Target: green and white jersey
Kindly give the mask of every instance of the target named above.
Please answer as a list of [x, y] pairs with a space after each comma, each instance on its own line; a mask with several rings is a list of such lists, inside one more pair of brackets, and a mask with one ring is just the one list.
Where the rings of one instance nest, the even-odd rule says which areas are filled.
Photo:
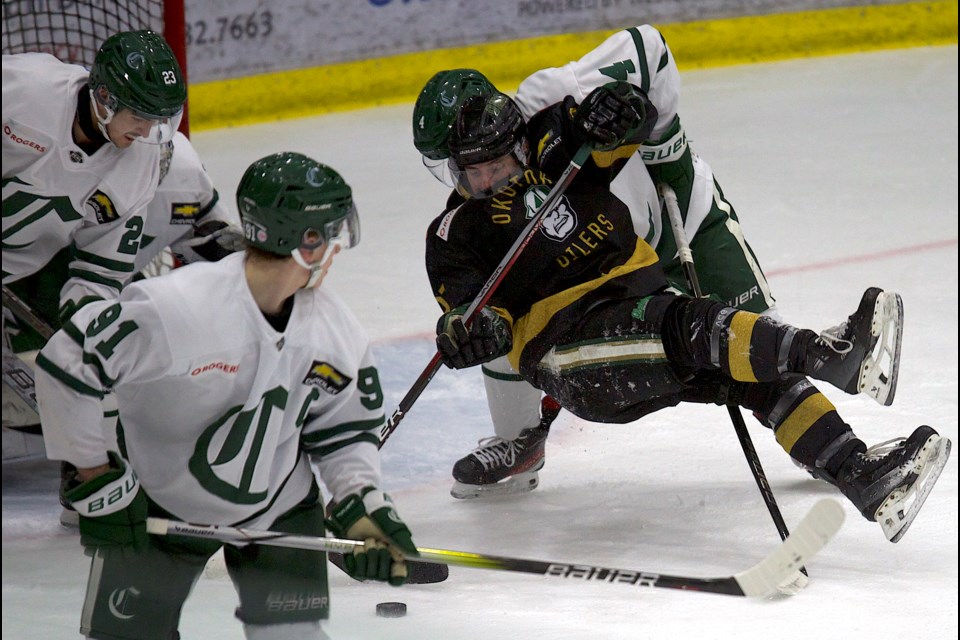
[[[614, 81], [627, 81], [643, 90], [657, 110], [657, 120], [649, 139], [637, 148], [611, 186], [611, 191], [625, 202], [630, 202], [631, 192], [649, 190], [651, 184], [668, 184], [676, 193], [685, 235], [691, 245], [703, 293], [717, 297], [735, 307], [778, 317], [773, 296], [757, 259], [744, 236], [736, 213], [717, 182], [709, 164], [691, 149], [678, 113], [681, 87], [680, 75], [673, 55], [662, 34], [651, 25], [642, 25], [617, 32], [582, 57], [563, 66], [536, 71], [518, 86], [516, 101], [526, 119], [570, 95], [579, 105], [594, 89]], [[672, 283], [683, 290], [687, 286], [680, 266], [677, 243], [670, 224], [668, 212], [630, 208], [636, 233], [656, 250]]]
[[123, 151], [108, 143], [89, 156], [74, 143], [72, 130], [80, 91], [88, 79], [88, 72], [80, 66], [65, 64], [47, 54], [31, 53], [2, 56], [3, 258], [3, 283], [11, 282], [38, 271], [59, 251], [73, 243], [77, 251], [71, 266], [71, 279], [63, 289], [61, 303], [86, 297], [115, 298], [126, 279], [132, 275], [143, 226], [143, 209], [153, 197], [159, 178], [160, 147], [138, 142]]
[[48, 456], [87, 468], [107, 460], [100, 427], [102, 394], [112, 388], [118, 404], [121, 446], [150, 498], [175, 516], [190, 521], [265, 526], [304, 499], [313, 481], [311, 458], [337, 501], [367, 485], [380, 486], [378, 433], [384, 422], [383, 395], [366, 333], [340, 298], [327, 289], [298, 291], [285, 331], [277, 331], [267, 322], [249, 291], [244, 274], [245, 254], [235, 253], [218, 262], [191, 264], [165, 275], [126, 286], [119, 300], [86, 304], [48, 343], [38, 357], [37, 389]]
[[642, 25], [617, 32], [581, 58], [563, 66], [540, 70], [527, 77], [518, 87], [516, 101], [527, 121], [536, 113], [570, 95], [579, 105], [594, 89], [614, 81], [628, 82], [643, 90], [658, 111], [658, 118], [650, 139], [659, 139], [668, 132], [678, 112], [681, 84], [679, 72], [672, 54], [659, 31], [649, 25]]
[[181, 242], [194, 238], [194, 225], [212, 220], [219, 220], [239, 230], [240, 224], [239, 217], [225, 206], [205, 169], [199, 156], [188, 139], [178, 131], [173, 138], [174, 148], [166, 174], [162, 179], [151, 202], [147, 207], [142, 238], [135, 262], [135, 272], [142, 271], [165, 247], [171, 247], [177, 255], [185, 254], [190, 257], [190, 262], [204, 259], [187, 247], [180, 247]]
[[[627, 81], [643, 90], [657, 110], [658, 116], [648, 142], [641, 146], [620, 173], [620, 182], [611, 189], [618, 195], [628, 195], [627, 191], [633, 183], [645, 184], [650, 182], [648, 166], [682, 162], [682, 169], [674, 169], [683, 175], [682, 184], [673, 184], [680, 201], [687, 237], [692, 238], [710, 211], [714, 201], [713, 174], [709, 166], [694, 154], [687, 153], [687, 141], [678, 116], [681, 82], [675, 60], [661, 34], [651, 25], [642, 25], [615, 33], [580, 59], [559, 67], [543, 69], [532, 74], [519, 85], [515, 100], [527, 120], [541, 110], [570, 96], [579, 104], [595, 89], [614, 81]], [[646, 211], [635, 211], [633, 217], [636, 231], [668, 261], [675, 258], [676, 248], [666, 213], [653, 215]]]

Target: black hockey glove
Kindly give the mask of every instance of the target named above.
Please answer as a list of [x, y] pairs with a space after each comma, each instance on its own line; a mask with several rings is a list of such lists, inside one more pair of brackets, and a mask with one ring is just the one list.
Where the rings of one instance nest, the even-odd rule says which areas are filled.
[[643, 91], [630, 83], [617, 81], [597, 88], [587, 96], [577, 110], [573, 120], [574, 130], [583, 143], [591, 144], [596, 150], [610, 151], [624, 144], [640, 144], [649, 136], [657, 120], [657, 111]]
[[443, 362], [450, 368], [461, 369], [490, 361], [509, 352], [512, 345], [511, 329], [505, 319], [487, 306], [474, 315], [468, 329], [463, 322], [463, 315], [467, 308], [463, 305], [443, 315], [438, 322], [436, 343]]
[[350, 576], [358, 580], [373, 580], [384, 581], [394, 586], [400, 586], [406, 581], [409, 571], [404, 557], [419, 555], [408, 528], [398, 515], [388, 495], [373, 487], [365, 487], [359, 495], [352, 494], [335, 506], [326, 521], [327, 526], [337, 537], [363, 541], [365, 546], [344, 557], [345, 569]]
[[148, 537], [146, 526], [147, 512], [147, 501], [135, 472], [119, 455], [111, 451], [108, 455], [111, 469], [105, 473], [85, 482], [80, 481], [73, 467], [73, 474], [65, 478], [64, 496], [78, 513], [81, 543], [86, 546], [131, 546], [138, 549], [146, 548]]

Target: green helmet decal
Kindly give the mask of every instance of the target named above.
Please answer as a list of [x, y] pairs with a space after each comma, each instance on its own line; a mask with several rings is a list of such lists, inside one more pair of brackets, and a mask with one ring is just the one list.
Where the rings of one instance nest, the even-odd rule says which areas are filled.
[[300, 247], [313, 248], [322, 243], [337, 240], [347, 249], [359, 242], [359, 227], [351, 189], [335, 170], [304, 155], [292, 152], [284, 152], [268, 156], [251, 164], [242, 177], [237, 190], [237, 202], [247, 243], [270, 253], [287, 256]]
[[436, 73], [424, 86], [415, 104], [413, 112], [413, 131], [414, 145], [426, 157], [433, 160], [442, 160], [449, 156], [446, 147], [450, 131], [461, 105], [469, 98], [478, 95], [487, 95], [497, 90], [481, 72], [471, 69], [453, 69]]
[[104, 104], [115, 111], [121, 108], [128, 108], [142, 115], [157, 119], [173, 117], [181, 112], [187, 96], [186, 84], [180, 67], [173, 52], [161, 35], [151, 31], [118, 32], [107, 39], [99, 49], [90, 72], [89, 85], [100, 96], [100, 87], [105, 88], [107, 96]]

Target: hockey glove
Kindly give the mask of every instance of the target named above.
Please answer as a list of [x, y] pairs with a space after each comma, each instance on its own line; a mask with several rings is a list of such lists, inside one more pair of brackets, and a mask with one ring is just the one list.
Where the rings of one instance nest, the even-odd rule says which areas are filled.
[[373, 487], [365, 487], [360, 495], [352, 494], [335, 506], [326, 522], [327, 526], [337, 537], [363, 541], [365, 546], [344, 557], [345, 571], [354, 579], [385, 581], [394, 586], [401, 586], [406, 580], [409, 572], [404, 557], [419, 555], [409, 530], [397, 513], [388, 495]]
[[443, 362], [450, 368], [461, 369], [484, 363], [510, 352], [512, 344], [511, 330], [506, 320], [492, 309], [485, 307], [475, 314], [468, 329], [462, 320], [466, 307], [461, 306], [443, 315], [438, 322], [436, 343]]
[[78, 513], [81, 543], [86, 546], [132, 546], [138, 549], [146, 548], [148, 537], [146, 528], [147, 510], [147, 501], [135, 472], [117, 453], [109, 452], [109, 471], [85, 482], [80, 480], [74, 467], [69, 467], [72, 472], [66, 480], [64, 496]]
[[573, 120], [574, 130], [583, 143], [591, 144], [597, 151], [610, 151], [625, 144], [640, 144], [649, 136], [657, 120], [657, 112], [644, 92], [630, 83], [617, 81], [594, 89], [584, 100], [577, 110]]
[[201, 260], [215, 262], [232, 253], [243, 249], [245, 245], [243, 235], [241, 230], [220, 220], [207, 220], [194, 225], [193, 238], [176, 244], [180, 252], [179, 258], [186, 264]]

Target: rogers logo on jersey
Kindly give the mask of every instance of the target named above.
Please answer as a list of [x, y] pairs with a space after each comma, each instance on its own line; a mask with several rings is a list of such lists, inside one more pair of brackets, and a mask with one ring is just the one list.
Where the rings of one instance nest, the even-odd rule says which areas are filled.
[[191, 376], [196, 376], [209, 371], [221, 371], [227, 374], [233, 374], [237, 373], [239, 369], [239, 365], [235, 365], [222, 362], [214, 362], [192, 370], [190, 373]]
[[4, 125], [4, 134], [14, 142], [37, 150], [38, 152], [43, 153], [46, 151], [46, 147], [41, 145], [36, 142], [20, 137], [14, 133], [9, 125]]

